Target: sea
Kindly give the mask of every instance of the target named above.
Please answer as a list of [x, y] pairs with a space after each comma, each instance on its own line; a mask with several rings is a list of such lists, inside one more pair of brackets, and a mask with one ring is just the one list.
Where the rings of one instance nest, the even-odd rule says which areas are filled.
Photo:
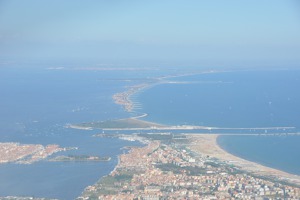
[[[249, 70], [239, 71], [239, 70], [215, 72], [211, 71], [200, 74], [174, 77], [169, 81], [151, 88], [140, 94], [139, 98], [143, 105], [142, 112], [148, 113], [147, 120], [160, 123], [172, 125], [196, 125], [223, 128], [227, 129], [188, 131], [192, 133], [212, 133], [221, 134], [217, 142], [223, 149], [232, 154], [257, 163], [293, 174], [300, 175], [300, 94], [299, 90], [300, 82], [300, 70], [294, 69], [279, 69], [275, 70]], [[279, 127], [270, 130], [269, 127]]]
[[53, 162], [41, 161], [29, 165], [13, 164], [0, 164], [0, 196], [26, 196], [55, 198], [65, 200], [74, 199], [80, 195], [87, 186], [95, 183], [102, 177], [109, 174], [117, 164], [118, 160], [117, 155], [124, 153], [123, 146], [143, 146], [138, 142], [133, 142], [112, 138], [91, 137], [97, 133], [103, 133], [99, 130], [93, 130], [89, 131], [66, 128], [67, 124], [73, 124], [114, 119], [125, 118], [131, 116], [121, 106], [114, 103], [112, 97], [115, 93], [125, 91], [128, 86], [137, 84], [141, 81], [136, 77], [143, 77], [143, 72], [135, 72], [123, 70], [83, 70], [79, 68], [73, 68], [63, 69], [45, 65], [37, 66], [12, 65], [0, 68], [0, 142], [17, 142], [23, 144], [57, 144], [63, 147], [77, 147], [77, 150], [62, 152], [55, 155], [84, 155], [107, 156], [112, 157], [109, 162]]
[[[30, 165], [12, 164], [0, 164], [0, 196], [28, 196], [54, 198], [66, 200], [78, 197], [87, 186], [93, 184], [113, 170], [118, 161], [117, 155], [124, 153], [123, 146], [143, 146], [138, 142], [127, 141], [114, 138], [99, 138], [92, 135], [104, 131], [98, 130], [79, 130], [67, 128], [68, 124], [125, 118], [147, 113], [145, 120], [170, 125], [196, 125], [226, 128], [230, 129], [214, 131], [221, 134], [233, 133], [238, 135], [224, 135], [218, 138], [219, 145], [227, 151], [243, 158], [291, 173], [300, 175], [300, 136], [284, 133], [299, 133], [300, 125], [300, 94], [298, 90], [300, 83], [300, 70], [260, 70], [206, 71], [206, 73], [191, 73], [194, 69], [185, 74], [185, 69], [164, 69], [148, 68], [142, 69], [126, 68], [110, 68], [54, 67], [50, 65], [33, 66], [14, 66], [0, 67], [0, 142], [17, 142], [27, 144], [57, 144], [63, 147], [78, 147], [78, 150], [57, 153], [60, 155], [90, 155], [109, 156], [113, 158], [108, 162], [51, 162], [43, 161], [34, 163]], [[153, 85], [131, 96], [136, 106], [133, 112], [128, 113], [120, 105], [116, 105], [112, 98], [113, 94], [126, 91], [130, 86], [146, 82]], [[254, 129], [264, 127], [295, 127], [291, 129], [281, 130]], [[229, 128], [251, 128], [246, 130]], [[249, 133], [256, 133], [252, 137]]]

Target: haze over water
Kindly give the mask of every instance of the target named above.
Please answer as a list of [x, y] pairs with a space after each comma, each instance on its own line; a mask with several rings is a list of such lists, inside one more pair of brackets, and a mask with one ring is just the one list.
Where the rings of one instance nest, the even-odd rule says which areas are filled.
[[[130, 86], [142, 83], [146, 79], [171, 74], [163, 72], [166, 68], [171, 68], [181, 74], [190, 66], [197, 71], [217, 68], [223, 70], [234, 68], [241, 70], [251, 68], [270, 69], [288, 66], [300, 69], [300, 43], [299, 2], [295, 0], [255, 0], [249, 1], [223, 0], [207, 1], [191, 0], [187, 2], [179, 0], [150, 1], [52, 0], [36, 1], [0, 0], [0, 142], [15, 142], [41, 144], [55, 143], [64, 147], [79, 146], [78, 154], [90, 154], [110, 155], [113, 159], [108, 163], [95, 163], [63, 164], [42, 162], [27, 166], [15, 165], [0, 165], [0, 196], [11, 195], [29, 195], [73, 199], [88, 185], [93, 183], [100, 177], [110, 172], [117, 162], [117, 156], [123, 146], [134, 144], [118, 140], [102, 139], [90, 137], [98, 131], [88, 131], [66, 129], [65, 124], [124, 118], [145, 112], [149, 114], [146, 119], [156, 122], [173, 125], [182, 124], [224, 127], [296, 126], [295, 132], [299, 131], [299, 71], [234, 72], [199, 75], [172, 79], [172, 81], [186, 81], [192, 84], [166, 84], [158, 85], [134, 96], [139, 102], [138, 113], [126, 113], [122, 107], [113, 103], [111, 96], [116, 93], [125, 91]], [[262, 140], [238, 138], [220, 137], [220, 143], [225, 149], [238, 155], [288, 171], [298, 173], [295, 167], [300, 168], [297, 161], [299, 149], [290, 143], [290, 138], [277, 142], [277, 138], [268, 137]], [[284, 162], [279, 157], [270, 155], [271, 151], [275, 155], [288, 155], [295, 160]], [[298, 135], [292, 139], [300, 144]], [[121, 69], [127, 67], [131, 68], [130, 72]], [[106, 69], [98, 71], [92, 68], [100, 68]], [[273, 145], [263, 145], [265, 141]], [[256, 157], [256, 152], [263, 152]], [[238, 129], [234, 133], [242, 133]], [[150, 68], [145, 71], [140, 69]]]
[[[143, 106], [142, 112], [148, 113], [146, 120], [173, 125], [184, 124], [228, 128], [250, 128], [250, 130], [216, 130], [211, 132], [216, 133], [261, 134], [284, 133], [299, 133], [300, 127], [300, 94], [297, 86], [300, 86], [300, 70], [274, 70], [260, 71], [254, 71], [214, 73], [174, 78], [175, 83], [158, 85], [140, 94], [139, 98]], [[299, 171], [300, 167], [299, 159], [300, 153], [300, 135], [295, 136], [221, 136], [218, 143], [229, 152], [249, 160], [257, 162], [275, 168], [300, 175]], [[251, 130], [251, 128], [260, 128], [263, 127], [295, 127], [294, 129], [272, 130]]]
[[[262, 127], [268, 127], [293, 126], [299, 128], [300, 124], [298, 120], [300, 111], [299, 103], [300, 95], [297, 87], [300, 83], [300, 71], [278, 70], [280, 71], [256, 71], [234, 72], [214, 73], [175, 78], [178, 83], [172, 84], [163, 84], [152, 88], [144, 92], [140, 98], [143, 103], [143, 108], [148, 114], [148, 119], [168, 124], [190, 124], [217, 127], [247, 127], [251, 128]], [[154, 94], [161, 94], [156, 96]]]
[[131, 74], [111, 72], [98, 72], [70, 70], [26, 69], [16, 67], [8, 69], [4, 68], [0, 69], [0, 94], [1, 98], [0, 105], [0, 142], [17, 142], [23, 144], [58, 144], [62, 147], [76, 147], [80, 149], [65, 152], [61, 152], [55, 155], [84, 155], [107, 156], [113, 158], [108, 162], [48, 162], [42, 161], [30, 165], [12, 164], [0, 164], [0, 196], [29, 196], [65, 199], [74, 199], [79, 196], [84, 189], [112, 171], [117, 163], [117, 155], [124, 152], [120, 149], [125, 146], [140, 145], [136, 142], [125, 141], [117, 139], [91, 137], [100, 130], [90, 131], [78, 130], [65, 128], [65, 124], [87, 122], [128, 117], [127, 113], [119, 106], [115, 104], [112, 99], [113, 94], [124, 90], [126, 76], [136, 76]]
[[[27, 70], [1, 69], [1, 110], [7, 115], [1, 115], [1, 141], [41, 144], [58, 144], [64, 147], [79, 147], [78, 151], [66, 152], [74, 154], [89, 154], [105, 156], [110, 156], [114, 159], [107, 163], [50, 163], [42, 162], [26, 166], [10, 164], [0, 166], [1, 170], [0, 195], [20, 195], [50, 197], [64, 199], [72, 199], [79, 195], [86, 186], [95, 182], [101, 177], [109, 173], [117, 163], [117, 155], [123, 152], [119, 148], [128, 145], [138, 145], [138, 143], [132, 143], [115, 139], [90, 137], [99, 131], [86, 131], [63, 128], [67, 123], [77, 123], [129, 117], [122, 107], [115, 104], [112, 99], [113, 94], [127, 90], [125, 86], [139, 84], [151, 77], [161, 77], [171, 71], [149, 71], [133, 72], [101, 71], [37, 70], [31, 71]], [[176, 125], [182, 124], [221, 127], [240, 127], [295, 126], [295, 132], [299, 131], [299, 103], [300, 97], [294, 85], [299, 85], [300, 71], [258, 71], [214, 73], [180, 77], [170, 79], [172, 84], [162, 84], [146, 89], [135, 95], [135, 100], [139, 101], [140, 109], [135, 110], [139, 113], [148, 113], [147, 120], [165, 124]], [[219, 143], [228, 151], [244, 158], [254, 161], [292, 173], [299, 174], [299, 136], [286, 136], [282, 137], [274, 136], [224, 136], [219, 138]], [[255, 133], [266, 133], [264, 129]], [[230, 133], [230, 129], [222, 133]]]

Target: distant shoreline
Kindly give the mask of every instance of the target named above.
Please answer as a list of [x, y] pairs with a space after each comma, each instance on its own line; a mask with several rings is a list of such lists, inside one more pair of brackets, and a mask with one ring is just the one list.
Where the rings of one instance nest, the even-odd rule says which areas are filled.
[[[135, 94], [141, 91], [154, 86], [157, 85], [168, 83], [177, 84], [187, 84], [187, 82], [169, 81], [165, 80], [168, 78], [173, 78], [178, 77], [195, 75], [199, 74], [214, 73], [229, 72], [227, 71], [219, 71], [209, 70], [207, 71], [197, 72], [184, 74], [172, 75], [159, 77], [151, 81], [146, 82], [136, 85], [131, 86], [126, 90], [122, 92], [114, 94], [112, 98], [114, 99], [115, 104], [122, 105], [125, 110], [126, 111], [130, 113], [136, 113], [135, 110], [135, 104], [132, 100], [131, 97]], [[146, 112], [144, 116], [147, 116]]]
[[[215, 127], [193, 126], [184, 125], [182, 126], [171, 126], [150, 122], [146, 120], [142, 120], [148, 115], [146, 113], [138, 115], [134, 106], [135, 102], [132, 101], [131, 96], [154, 85], [167, 83], [174, 84], [185, 84], [188, 82], [169, 82], [164, 79], [171, 77], [178, 77], [176, 76], [166, 76], [149, 83], [150, 82], [129, 87], [129, 89], [123, 92], [115, 94], [113, 98], [116, 104], [122, 106], [124, 110], [138, 116], [125, 119], [111, 120], [100, 122], [87, 123], [76, 125], [69, 128], [77, 128], [90, 130], [93, 129], [112, 130], [116, 131], [129, 130], [172, 130], [181, 130], [184, 135], [188, 136], [192, 144], [187, 144], [188, 148], [197, 153], [202, 155], [206, 155], [213, 158], [216, 158], [221, 161], [234, 166], [248, 173], [262, 177], [269, 177], [273, 179], [290, 183], [300, 185], [300, 176], [291, 174], [286, 172], [269, 167], [264, 166], [258, 163], [252, 162], [232, 154], [223, 149], [217, 142], [218, 134], [185, 134], [183, 130], [187, 130], [194, 129], [192, 130], [200, 129], [209, 130], [214, 129], [221, 130], [219, 129], [230, 130], [248, 130], [253, 129], [264, 130], [273, 129], [271, 130], [288, 129], [293, 129], [296, 127], [269, 127], [247, 128], [227, 128]], [[118, 162], [114, 169], [110, 174], [110, 175], [114, 174], [120, 165], [120, 154], [118, 157]], [[223, 71], [215, 71], [213, 72], [201, 72], [204, 73], [220, 73]], [[186, 75], [196, 75], [201, 73], [195, 73]], [[265, 134], [250, 134], [253, 135], [267, 135]], [[230, 134], [233, 135], [241, 135], [239, 134]], [[244, 135], [250, 135], [249, 133]], [[178, 75], [181, 76], [186, 76], [184, 75]], [[131, 153], [129, 152], [125, 154]]]
[[[199, 129], [208, 130], [216, 129], [221, 130], [257, 130], [270, 130], [293, 129], [296, 127], [269, 127], [247, 128], [228, 128], [216, 127], [194, 126], [185, 125], [181, 126], [170, 126], [162, 124], [147, 121], [143, 119], [147, 116], [147, 113], [143, 113], [139, 115], [125, 119], [112, 120], [100, 122], [87, 123], [72, 125], [67, 126], [71, 128], [87, 130], [99, 129], [106, 130], [113, 130], [117, 131], [128, 130], [136, 131], [141, 130], [182, 130], [184, 134], [184, 130], [195, 130]], [[215, 153], [210, 152], [211, 156], [216, 157], [225, 161], [230, 162], [233, 164], [241, 165], [245, 170], [251, 171], [253, 170], [260, 174], [267, 175], [267, 173], [290, 178], [291, 180], [295, 176], [286, 172], [269, 167], [264, 166], [258, 163], [252, 162], [239, 157], [228, 152], [219, 145], [217, 141], [218, 134], [204, 134], [209, 136], [203, 140], [204, 142], [207, 138], [208, 145], [212, 147], [218, 153], [214, 154]], [[188, 76], [209, 73], [218, 73], [231, 72], [229, 71], [205, 71], [201, 72], [198, 72], [186, 74], [165, 76], [154, 79], [150, 82], [147, 82], [132, 86], [128, 89], [120, 93], [116, 93], [113, 97], [115, 103], [122, 106], [126, 112], [133, 113], [137, 114], [139, 112], [135, 112], [134, 103], [131, 99], [132, 95], [136, 94], [142, 90], [149, 88], [155, 85], [168, 83], [175, 84], [182, 83], [186, 84], [186, 82], [179, 82], [169, 81], [166, 79], [175, 77]], [[243, 134], [246, 135], [268, 135], [266, 134]], [[300, 184], [300, 176], [296, 175], [299, 182]], [[193, 136], [199, 136], [196, 134], [187, 134]], [[226, 134], [229, 135], [240, 135], [238, 134]], [[300, 133], [293, 133], [298, 135]], [[276, 135], [274, 134], [267, 134], [270, 135]], [[201, 136], [205, 136], [202, 133]], [[106, 125], [109, 124], [109, 127]]]
[[[249, 161], [237, 156], [230, 153], [221, 147], [217, 142], [217, 137], [220, 135], [214, 134], [208, 134], [211, 135], [215, 135], [215, 139], [211, 140], [209, 145], [212, 145], [214, 150], [218, 151], [221, 154], [216, 156], [212, 153], [213, 157], [216, 157], [222, 159], [235, 165], [240, 166], [247, 171], [252, 171], [260, 175], [273, 175], [291, 180], [295, 179], [296, 184], [300, 184], [300, 176], [292, 174], [273, 168], [262, 165], [258, 163]], [[172, 78], [184, 76], [188, 76], [200, 74], [211, 73], [219, 73], [230, 72], [228, 71], [204, 71], [202, 72], [192, 73], [179, 75], [167, 76], [162, 77], [158, 78], [156, 82], [150, 83], [146, 85], [140, 85], [140, 87], [133, 87], [134, 91], [128, 95], [126, 99], [132, 109], [130, 111], [126, 109], [126, 105], [123, 105], [128, 112], [134, 112], [134, 103], [132, 102], [130, 97], [141, 89], [146, 89], [154, 85], [163, 84], [168, 82], [167, 78]], [[204, 129], [208, 130], [213, 129], [237, 129], [241, 130], [252, 129], [250, 128], [222, 128], [218, 127], [192, 126], [170, 126], [161, 124], [157, 124], [159, 128], [157, 128], [162, 130], [167, 129], [173, 130], [182, 129], [197, 129]], [[285, 130], [286, 129], [295, 129], [295, 127], [263, 127], [261, 128], [251, 128], [253, 129], [264, 130], [281, 129]], [[146, 112], [144, 115], [137, 117], [142, 123], [152, 123], [146, 120], [142, 119], [147, 116]], [[139, 128], [129, 128], [126, 130], [139, 130]], [[178, 82], [169, 81], [171, 83], [176, 83]], [[111, 129], [114, 130], [122, 130], [120, 129]], [[129, 94], [125, 90], [125, 94]], [[134, 120], [134, 117], [130, 118]], [[298, 135], [300, 133], [294, 133]], [[153, 123], [155, 125], [157, 123]], [[185, 82], [182, 83], [186, 84]]]

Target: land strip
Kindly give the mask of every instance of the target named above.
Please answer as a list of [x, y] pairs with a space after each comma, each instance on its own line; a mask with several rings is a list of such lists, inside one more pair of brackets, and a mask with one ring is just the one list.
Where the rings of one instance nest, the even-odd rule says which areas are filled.
[[[210, 131], [215, 130], [219, 131], [226, 130], [226, 131], [230, 130], [235, 131], [235, 130], [256, 131], [263, 131], [259, 134], [268, 134], [268, 131], [276, 132], [277, 131], [289, 131], [293, 132], [296, 127], [248, 127], [250, 128], [244, 127], [231, 127], [233, 128], [225, 127], [209, 127], [205, 126], [185, 125], [179, 125], [173, 126], [155, 123], [139, 119], [148, 115], [144, 114], [136, 117], [127, 118], [123, 119], [109, 120], [97, 122], [92, 122], [77, 124], [70, 124], [65, 127], [69, 128], [88, 130], [92, 130], [94, 129], [109, 130], [123, 131], [130, 130], [142, 130], [140, 131], [147, 130], [184, 130], [205, 130]], [[252, 133], [255, 135], [256, 133]], [[296, 134], [298, 133], [293, 133]]]
[[132, 112], [134, 108], [134, 104], [130, 98], [132, 95], [147, 87], [151, 86], [150, 85], [145, 83], [146, 84], [143, 84], [132, 86], [126, 91], [124, 92], [118, 93], [114, 95], [113, 94], [113, 99], [117, 105], [122, 105], [127, 112]]
[[91, 130], [95, 129], [110, 130], [130, 130], [134, 129], [138, 130], [157, 129], [161, 129], [165, 127], [166, 126], [157, 123], [147, 122], [149, 121], [140, 120], [137, 116], [133, 118], [119, 119], [115, 120], [111, 120], [96, 122], [84, 123], [73, 125], [68, 125], [65, 127], [70, 128], [78, 129]]
[[66, 149], [54, 144], [45, 146], [38, 144], [30, 144], [10, 143], [0, 143], [0, 164], [3, 163], [9, 163], [30, 164], [46, 158], [51, 155], [60, 151], [65, 151]]

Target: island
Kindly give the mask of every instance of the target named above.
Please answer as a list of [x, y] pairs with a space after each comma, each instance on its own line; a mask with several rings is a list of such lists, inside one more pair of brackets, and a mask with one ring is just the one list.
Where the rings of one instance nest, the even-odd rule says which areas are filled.
[[111, 157], [103, 157], [97, 156], [81, 155], [70, 155], [66, 156], [59, 156], [49, 159], [49, 161], [56, 162], [83, 162], [92, 161], [97, 162], [110, 161], [111, 159]]
[[45, 146], [38, 144], [30, 144], [10, 143], [0, 143], [0, 164], [7, 163], [29, 164], [45, 159], [53, 154], [62, 151], [66, 151], [67, 149], [66, 148], [62, 148], [55, 144], [53, 144]]

